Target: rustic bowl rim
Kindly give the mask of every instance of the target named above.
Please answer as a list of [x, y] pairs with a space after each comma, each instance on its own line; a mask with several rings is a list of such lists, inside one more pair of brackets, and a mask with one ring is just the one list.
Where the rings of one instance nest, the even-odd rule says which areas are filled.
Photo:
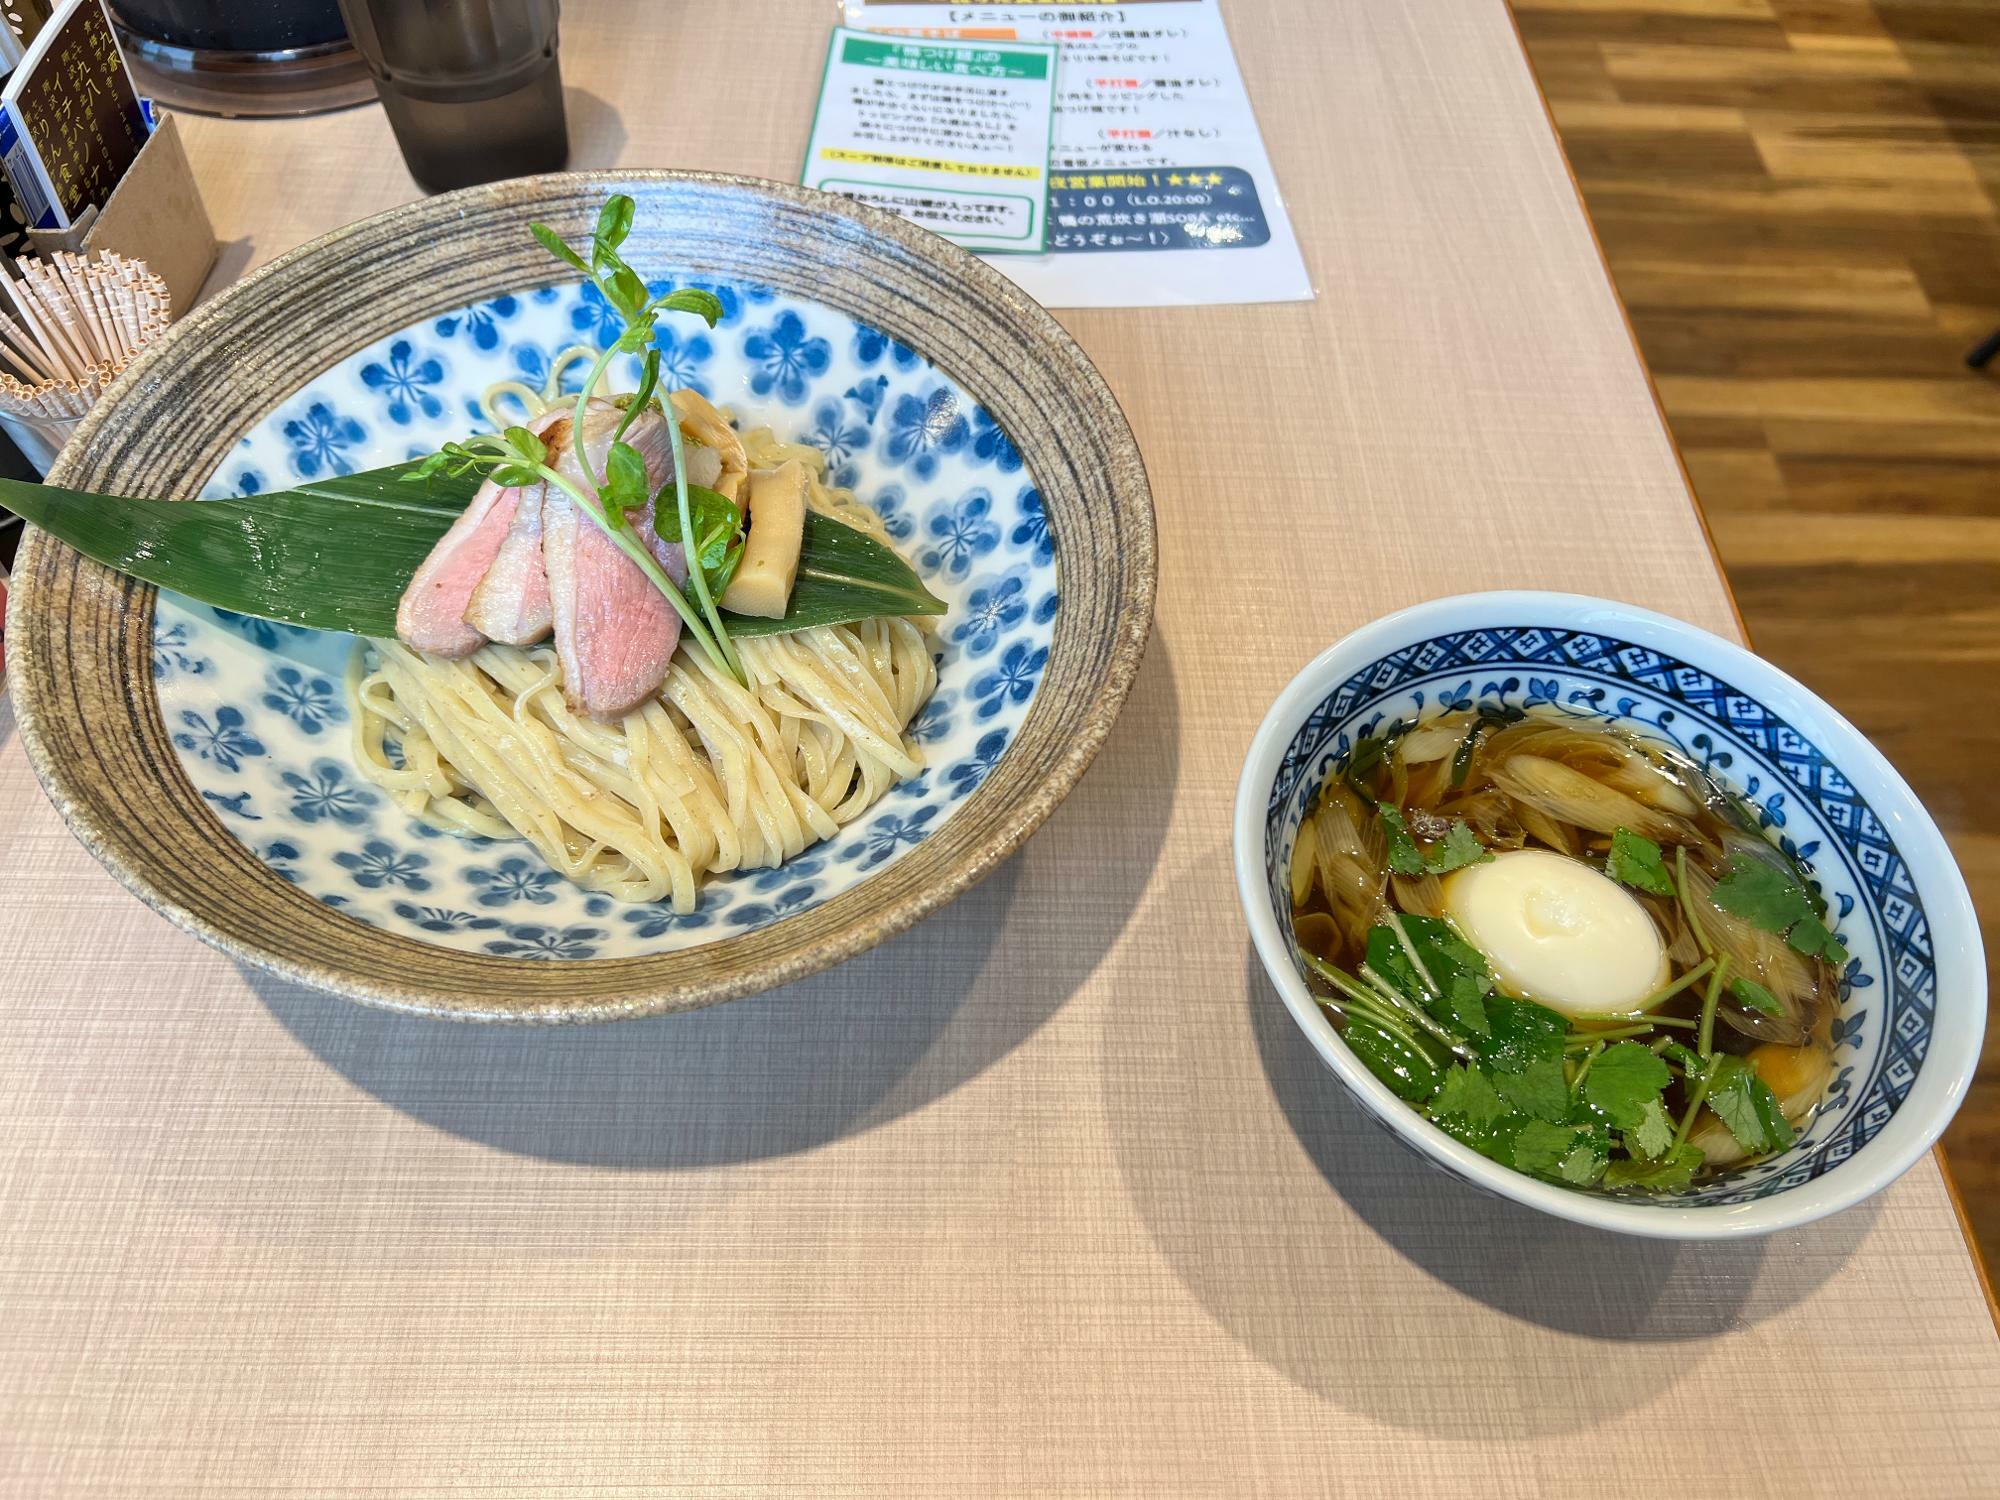
[[[548, 1000], [498, 1006], [417, 981], [406, 985], [358, 981], [334, 968], [298, 962], [271, 947], [238, 939], [157, 890], [120, 829], [95, 816], [80, 796], [70, 769], [48, 744], [44, 720], [60, 710], [43, 702], [35, 682], [51, 648], [32, 618], [55, 615], [35, 582], [42, 554], [72, 550], [33, 527], [26, 529], [8, 602], [7, 634], [16, 658], [7, 676], [22, 747], [48, 796], [79, 841], [134, 894], [168, 920], [246, 965], [376, 1008], [464, 1021], [547, 1024], [629, 1019], [693, 1009], [753, 994], [817, 974], [900, 934], [980, 882], [1018, 849], [1077, 784], [1100, 750], [1129, 694], [1151, 632], [1157, 587], [1157, 524], [1143, 461], [1121, 405], [1088, 355], [1052, 314], [994, 268], [953, 244], [894, 215], [835, 194], [747, 175], [676, 169], [616, 168], [511, 179], [416, 200], [329, 231], [276, 258], [188, 313], [132, 363], [85, 418], [46, 477], [51, 485], [71, 482], [97, 434], [129, 398], [195, 335], [228, 320], [236, 304], [330, 255], [365, 230], [445, 227], [458, 204], [561, 189], [590, 202], [632, 186], [689, 186], [747, 193], [846, 220], [966, 283], [967, 294], [1017, 326], [1073, 379], [1080, 401], [1115, 416], [1115, 496], [1120, 506], [1119, 612], [1094, 701], [1064, 727], [1064, 747], [1042, 777], [1010, 801], [998, 826], [936, 871], [938, 879], [846, 924], [795, 955], [751, 958], [710, 979], [674, 980], [670, 971], [699, 947], [632, 960], [577, 960], [535, 965], [547, 974]], [[563, 998], [563, 975], [618, 963], [661, 971], [657, 981], [578, 1001]], [[752, 941], [812, 916], [806, 911], [727, 942]], [[149, 618], [157, 591], [135, 583]], [[112, 571], [78, 556], [77, 568], [116, 578]], [[924, 860], [928, 841], [898, 864]], [[317, 380], [318, 371], [264, 408]], [[383, 934], [348, 917], [358, 934]]]

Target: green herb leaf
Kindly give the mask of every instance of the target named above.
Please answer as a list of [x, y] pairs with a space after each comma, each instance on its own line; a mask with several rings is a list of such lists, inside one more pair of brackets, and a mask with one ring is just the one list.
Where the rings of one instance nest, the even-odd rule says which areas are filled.
[[599, 491], [599, 500], [607, 515], [614, 523], [621, 522], [629, 511], [644, 509], [650, 497], [651, 487], [643, 457], [636, 449], [621, 440], [612, 443], [606, 455], [604, 484]]
[[634, 222], [636, 207], [634, 200], [629, 195], [615, 194], [602, 205], [593, 236], [593, 249], [602, 255], [615, 252], [628, 236]]
[[1379, 924], [1368, 931], [1365, 951], [1365, 962], [1370, 969], [1413, 1003], [1422, 1004], [1427, 1000], [1427, 994], [1393, 930], [1385, 924]]
[[721, 494], [701, 486], [688, 484], [690, 518], [697, 542], [689, 548], [680, 529], [677, 498], [669, 488], [663, 487], [655, 507], [656, 529], [663, 540], [682, 544], [691, 557], [698, 559], [713, 598], [720, 598], [740, 561], [742, 549], [738, 540], [743, 518], [740, 508]]
[[1484, 997], [1492, 982], [1482, 957], [1441, 920], [1403, 913], [1398, 919], [1439, 992], [1434, 998], [1426, 988], [1394, 930], [1387, 924], [1379, 924], [1368, 931], [1365, 959], [1367, 966], [1411, 1002], [1422, 1007], [1461, 1039], [1486, 1036], [1489, 1030]]
[[1477, 1129], [1490, 1126], [1507, 1115], [1510, 1111], [1483, 1071], [1460, 1064], [1447, 1070], [1436, 1096], [1429, 1104], [1429, 1112], [1434, 1119], [1454, 1117]]
[[1794, 949], [1809, 957], [1818, 956], [1837, 966], [1844, 964], [1848, 957], [1847, 950], [1834, 936], [1817, 914], [1809, 914], [1798, 921], [1788, 934], [1787, 941]]
[[531, 232], [544, 249], [587, 277], [592, 276], [592, 268], [581, 256], [561, 239], [548, 225], [537, 222], [529, 225]]
[[662, 311], [687, 312], [701, 317], [712, 329], [723, 315], [722, 302], [714, 293], [700, 288], [684, 288], [675, 291], [660, 299], [658, 306]]
[[1493, 854], [1481, 844], [1475, 833], [1463, 820], [1454, 820], [1444, 840], [1432, 848], [1425, 857], [1424, 864], [1430, 874], [1440, 875], [1477, 863], [1492, 860]]
[[1393, 872], [1407, 876], [1420, 877], [1426, 872], [1425, 860], [1408, 828], [1406, 821], [1400, 810], [1386, 803], [1378, 805], [1378, 815], [1384, 826], [1387, 844], [1387, 863]]
[[1661, 846], [1622, 827], [1614, 831], [1606, 872], [1615, 880], [1633, 888], [1664, 896], [1674, 896], [1675, 888], [1672, 877], [1665, 866]]
[[516, 425], [506, 428], [502, 436], [508, 449], [526, 463], [539, 464], [547, 460], [547, 448], [541, 438], [525, 427]]
[[1661, 1092], [1673, 1079], [1668, 1067], [1648, 1047], [1630, 1040], [1616, 1043], [1596, 1057], [1582, 1083], [1583, 1098], [1620, 1130], [1636, 1130], [1643, 1120], [1647, 1103], [1658, 1103]]
[[1552, 1122], [1565, 1122], [1571, 1111], [1571, 1096], [1562, 1061], [1558, 1058], [1541, 1057], [1530, 1061], [1521, 1071], [1496, 1071], [1492, 1080], [1495, 1090], [1514, 1109], [1537, 1120]]
[[1393, 1091], [1406, 1101], [1421, 1104], [1436, 1094], [1442, 1080], [1439, 1061], [1420, 1045], [1413, 1047], [1402, 1037], [1370, 1022], [1349, 1017], [1340, 1030], [1343, 1040], [1361, 1061]]
[[1730, 856], [1730, 872], [1715, 884], [1712, 899], [1718, 908], [1773, 934], [1784, 935], [1796, 950], [1808, 956], [1819, 956], [1836, 965], [1846, 962], [1847, 953], [1821, 919], [1806, 889], [1790, 872], [1756, 856], [1740, 853]]
[[1562, 1124], [1530, 1119], [1514, 1137], [1514, 1164], [1519, 1170], [1580, 1186], [1592, 1184], [1604, 1174], [1608, 1165], [1609, 1141], [1601, 1126]]
[[1567, 1030], [1566, 1018], [1544, 1006], [1495, 993], [1485, 1000], [1490, 1033], [1476, 1044], [1483, 1061], [1496, 1073], [1522, 1073], [1538, 1059], [1552, 1059], [1560, 1063]]
[[1667, 1114], [1662, 1099], [1655, 1097], [1645, 1101], [1637, 1124], [1623, 1131], [1622, 1140], [1628, 1151], [1636, 1158], [1655, 1159], [1662, 1157], [1672, 1145], [1675, 1132], [1674, 1123]]
[[1658, 1193], [1679, 1191], [1689, 1185], [1706, 1160], [1699, 1148], [1683, 1145], [1656, 1160], [1616, 1161], [1609, 1163], [1600, 1184], [1607, 1189], [1627, 1188]]
[[629, 323], [639, 323], [642, 319], [647, 297], [645, 286], [635, 271], [621, 264], [603, 281], [603, 289], [609, 301]]
[[1450, 974], [1462, 974], [1475, 978], [1482, 993], [1492, 988], [1491, 972], [1484, 956], [1463, 940], [1449, 923], [1441, 919], [1405, 913], [1400, 919], [1414, 947], [1433, 976], [1443, 985]]
[[1777, 1097], [1746, 1060], [1732, 1055], [1719, 1055], [1713, 1059], [1706, 1105], [1719, 1117], [1740, 1146], [1753, 1155], [1784, 1149], [1795, 1140], [1795, 1131], [1785, 1119]]
[[1730, 984], [1730, 992], [1746, 1009], [1770, 1016], [1780, 1016], [1784, 1013], [1782, 1005], [1769, 990], [1757, 982], [1746, 977], [1736, 977]]
[[1599, 1128], [1595, 1133], [1586, 1134], [1565, 1154], [1557, 1167], [1557, 1172], [1563, 1181], [1575, 1186], [1591, 1186], [1600, 1180], [1609, 1163], [1609, 1142]]
[[1679, 1042], [1671, 1042], [1661, 1051], [1662, 1058], [1680, 1065], [1688, 1076], [1690, 1083], [1697, 1081], [1706, 1070], [1706, 1060], [1694, 1050]]
[[1461, 972], [1452, 974], [1448, 980], [1441, 979], [1442, 997], [1432, 1010], [1437, 1019], [1456, 1030], [1462, 1037], [1482, 1037], [1488, 1034], [1489, 1028], [1485, 1005], [1485, 987], [1472, 975]]

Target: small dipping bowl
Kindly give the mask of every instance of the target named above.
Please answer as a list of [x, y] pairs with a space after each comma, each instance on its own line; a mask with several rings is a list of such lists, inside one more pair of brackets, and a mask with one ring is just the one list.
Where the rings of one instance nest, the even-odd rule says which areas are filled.
[[[1669, 1240], [1731, 1238], [1790, 1229], [1849, 1207], [1888, 1186], [1932, 1146], [1962, 1101], [1978, 1063], [1986, 1013], [1985, 957], [1968, 891], [1942, 835], [1895, 769], [1853, 725], [1789, 676], [1736, 645], [1667, 616], [1606, 600], [1554, 593], [1498, 592], [1434, 600], [1366, 625], [1322, 653], [1281, 692], [1254, 738], [1240, 779], [1233, 823], [1238, 889], [1259, 958], [1296, 1024], [1357, 1103], [1396, 1139], [1442, 1171], [1483, 1189], [1576, 1223]], [[1819, 1113], [1791, 1149], [1677, 1194], [1642, 1199], [1567, 1188], [1506, 1168], [1446, 1135], [1379, 1081], [1346, 1046], [1312, 991], [1294, 949], [1288, 881], [1294, 842], [1312, 795], [1355, 742], [1389, 724], [1482, 705], [1507, 706], [1634, 733], [1681, 752], [1754, 807], [1767, 831], [1811, 868], [1850, 958], [1842, 973], [1833, 1077]]]

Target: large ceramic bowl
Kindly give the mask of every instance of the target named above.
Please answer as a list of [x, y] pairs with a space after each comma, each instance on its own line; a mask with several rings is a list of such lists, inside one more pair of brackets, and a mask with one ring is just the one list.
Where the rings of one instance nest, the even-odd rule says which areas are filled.
[[[1278, 698], [1255, 738], [1239, 784], [1233, 839], [1238, 887], [1258, 954], [1294, 1019], [1355, 1100], [1396, 1138], [1451, 1175], [1568, 1220], [1637, 1235], [1696, 1239], [1761, 1234], [1801, 1224], [1851, 1205], [1888, 1185], [1932, 1145], [1964, 1096], [1979, 1056], [1987, 1000], [1983, 953], [1968, 893], [1940, 833], [1893, 768], [1856, 729], [1799, 684], [1745, 650], [1669, 617], [1607, 601], [1548, 593], [1493, 593], [1433, 601], [1374, 622], [1338, 643], [1303, 670]], [[1500, 1166], [1445, 1135], [1387, 1089], [1347, 1048], [1310, 991], [1292, 945], [1288, 880], [1293, 845], [1308, 800], [1352, 742], [1389, 722], [1480, 704], [1509, 705], [1622, 727], [1677, 747], [1754, 804], [1767, 828], [1813, 868], [1851, 956], [1842, 978], [1834, 1076], [1824, 1108], [1792, 1149], [1743, 1171], [1662, 1200], [1626, 1200], [1553, 1186]]]
[[626, 258], [654, 283], [708, 286], [725, 307], [718, 327], [670, 317], [659, 335], [665, 375], [826, 454], [834, 477], [878, 506], [905, 556], [951, 608], [937, 638], [939, 689], [913, 728], [930, 766], [834, 838], [781, 867], [712, 881], [693, 914], [595, 897], [558, 878], [526, 845], [443, 836], [393, 809], [353, 768], [342, 682], [352, 640], [229, 615], [119, 577], [41, 535], [24, 545], [9, 632], [20, 731], [43, 782], [81, 839], [127, 884], [172, 919], [245, 960], [363, 1001], [477, 1019], [565, 1020], [635, 1015], [716, 1001], [809, 974], [895, 933], [968, 887], [1008, 854], [1072, 787], [1111, 727], [1145, 643], [1154, 589], [1154, 521], [1142, 466], [1123, 416], [1093, 367], [1049, 315], [978, 260], [898, 219], [807, 189], [660, 171], [533, 178], [433, 198], [341, 230], [286, 257], [195, 312], [143, 358], [84, 425], [50, 480], [76, 488], [168, 497], [249, 493], [405, 459], [481, 427], [480, 392], [502, 378], [537, 385], [565, 345], [605, 346], [621, 330], [594, 289], [578, 285], [527, 234], [530, 219], [582, 239], [607, 195], [629, 192], [639, 207]]

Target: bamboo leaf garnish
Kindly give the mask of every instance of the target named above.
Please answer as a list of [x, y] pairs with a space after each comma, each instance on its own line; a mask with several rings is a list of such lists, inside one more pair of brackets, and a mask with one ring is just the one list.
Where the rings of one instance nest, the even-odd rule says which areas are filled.
[[[231, 611], [308, 627], [378, 637], [394, 635], [396, 605], [416, 568], [476, 492], [483, 475], [442, 465], [422, 483], [412, 482], [421, 463], [406, 463], [344, 476], [326, 476], [285, 491], [206, 501], [132, 500], [0, 478], [0, 503], [99, 563], [202, 602]], [[842, 522], [812, 512], [807, 519], [798, 581], [785, 618], [773, 621], [721, 612], [729, 634], [739, 638], [899, 614], [937, 614], [945, 609], [898, 553]], [[712, 526], [705, 537], [711, 549], [718, 539]]]

